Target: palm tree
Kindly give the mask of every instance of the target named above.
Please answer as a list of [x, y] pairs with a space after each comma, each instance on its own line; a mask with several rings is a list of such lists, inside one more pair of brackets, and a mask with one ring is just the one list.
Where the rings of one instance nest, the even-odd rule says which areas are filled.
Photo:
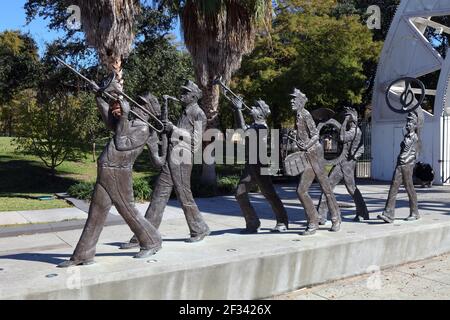
[[[209, 128], [218, 128], [219, 99], [220, 95], [219, 88], [213, 85], [213, 80], [220, 75], [228, 83], [231, 79], [232, 74], [240, 68], [242, 57], [252, 51], [258, 24], [262, 21], [268, 26], [272, 10], [272, 0], [154, 0], [172, 9], [179, 9], [186, 46], [192, 57], [197, 80], [204, 94], [203, 105], [208, 118]], [[96, 49], [102, 62], [109, 71], [115, 72], [117, 77], [122, 81], [122, 60], [128, 56], [135, 36], [134, 27], [135, 19], [140, 10], [140, 0], [73, 0], [81, 9], [81, 20], [88, 44]], [[204, 166], [203, 175], [203, 181], [209, 185], [216, 185], [216, 177], [215, 166]]]
[[86, 37], [87, 44], [96, 49], [102, 64], [106, 67], [109, 72], [114, 72], [119, 82], [123, 85], [122, 63], [124, 59], [128, 57], [135, 37], [135, 25], [136, 17], [140, 11], [140, 0], [73, 0], [72, 2], [80, 7], [81, 11], [81, 19], [82, 27]]
[[[221, 75], [227, 84], [231, 81], [232, 74], [240, 68], [243, 56], [250, 53], [253, 49], [257, 29], [261, 22], [265, 23], [266, 29], [270, 24], [272, 9], [272, 0], [267, 0], [178, 0], [184, 38], [186, 46], [192, 57], [197, 80], [204, 94], [203, 105], [208, 118], [209, 128], [218, 128], [219, 101], [220, 95], [219, 88], [213, 85], [214, 78]], [[204, 166], [202, 181], [209, 185], [216, 185], [216, 175], [215, 166]]]

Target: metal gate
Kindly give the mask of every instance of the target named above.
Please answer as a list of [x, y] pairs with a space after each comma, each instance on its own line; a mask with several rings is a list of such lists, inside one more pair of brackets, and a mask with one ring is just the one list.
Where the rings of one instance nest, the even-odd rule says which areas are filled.
[[360, 122], [360, 127], [362, 131], [362, 142], [364, 146], [364, 153], [358, 161], [356, 168], [356, 177], [359, 178], [367, 178], [367, 179], [371, 178], [371, 163], [372, 159], [371, 154], [371, 122], [365, 120]]
[[450, 127], [450, 116], [445, 114], [442, 118], [442, 143], [440, 160], [442, 176], [442, 184], [446, 184], [450, 183], [450, 149], [449, 145]]

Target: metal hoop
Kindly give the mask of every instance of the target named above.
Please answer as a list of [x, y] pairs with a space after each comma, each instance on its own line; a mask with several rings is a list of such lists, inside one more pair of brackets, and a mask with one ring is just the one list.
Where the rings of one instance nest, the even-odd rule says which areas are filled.
[[[409, 77], [404, 77], [399, 79], [392, 82], [389, 86], [386, 92], [386, 102], [388, 106], [393, 112], [403, 114], [408, 113], [414, 111], [422, 105], [425, 99], [426, 95], [426, 90], [425, 86], [423, 82], [415, 78]], [[397, 83], [403, 82], [403, 80], [405, 85], [403, 91], [399, 96], [401, 107], [401, 109], [394, 107], [394, 104], [390, 96], [392, 92], [396, 92], [393, 89]], [[418, 93], [413, 91], [412, 84], [417, 84], [420, 88]], [[414, 102], [416, 99], [416, 94], [420, 94], [420, 97], [415, 105]]]

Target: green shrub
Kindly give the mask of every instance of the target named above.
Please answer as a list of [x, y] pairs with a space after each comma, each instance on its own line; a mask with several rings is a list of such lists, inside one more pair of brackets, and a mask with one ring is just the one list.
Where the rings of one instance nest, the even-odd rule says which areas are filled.
[[[81, 182], [76, 184], [75, 184], [68, 189], [67, 193], [72, 197], [83, 200], [91, 200], [93, 193], [95, 183]], [[134, 196], [136, 201], [147, 201], [150, 199], [152, 191], [148, 178], [138, 178], [133, 181], [133, 186]]]
[[134, 195], [136, 201], [149, 201], [152, 193], [152, 189], [149, 183], [149, 179], [145, 178], [138, 178], [133, 181], [133, 185]]
[[81, 182], [71, 186], [67, 191], [68, 194], [72, 197], [83, 200], [91, 200], [93, 194], [94, 188], [94, 183], [85, 182]]
[[218, 182], [218, 191], [220, 195], [229, 195], [234, 194], [235, 191], [240, 179], [240, 177], [236, 175], [231, 176], [219, 177]]

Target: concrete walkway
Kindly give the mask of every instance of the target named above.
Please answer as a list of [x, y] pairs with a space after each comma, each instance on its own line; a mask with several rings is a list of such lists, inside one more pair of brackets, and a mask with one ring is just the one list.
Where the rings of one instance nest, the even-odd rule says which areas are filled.
[[[327, 232], [329, 226], [323, 227], [315, 236], [305, 237], [297, 235], [304, 229], [304, 214], [296, 194], [295, 185], [278, 186], [278, 191], [287, 209], [291, 223], [290, 231], [282, 234], [273, 234], [268, 231], [274, 224], [273, 215], [267, 202], [259, 195], [252, 195], [252, 201], [262, 220], [261, 233], [254, 235], [239, 235], [244, 222], [237, 204], [233, 197], [221, 197], [196, 200], [213, 233], [201, 243], [187, 245], [188, 230], [182, 210], [176, 200], [170, 201], [160, 230], [164, 239], [163, 249], [151, 259], [139, 260], [131, 259], [137, 250], [123, 251], [118, 249], [119, 243], [128, 240], [132, 234], [125, 224], [107, 226], [100, 237], [95, 265], [64, 270], [57, 269], [56, 265], [70, 257], [81, 233], [82, 224], [71, 230], [57, 230], [39, 234], [0, 238], [0, 299], [251, 299], [265, 298], [293, 291], [300, 288], [367, 273], [374, 267], [384, 268], [429, 258], [450, 252], [450, 187], [434, 187], [430, 189], [417, 189], [420, 207], [423, 218], [415, 223], [401, 220], [409, 214], [407, 195], [401, 191], [399, 197], [396, 223], [388, 225], [380, 222], [376, 218], [383, 208], [389, 186], [385, 184], [367, 184], [360, 187], [369, 208], [371, 221], [353, 223], [354, 207], [344, 187], [340, 186], [336, 191], [338, 200], [342, 206], [343, 222], [342, 231], [338, 233]], [[316, 185], [311, 193], [316, 201], [320, 193]]]
[[383, 270], [372, 268], [369, 274], [351, 278], [309, 288], [304, 288], [300, 290], [271, 298], [274, 300], [401, 300], [450, 300], [450, 254], [438, 257]]

